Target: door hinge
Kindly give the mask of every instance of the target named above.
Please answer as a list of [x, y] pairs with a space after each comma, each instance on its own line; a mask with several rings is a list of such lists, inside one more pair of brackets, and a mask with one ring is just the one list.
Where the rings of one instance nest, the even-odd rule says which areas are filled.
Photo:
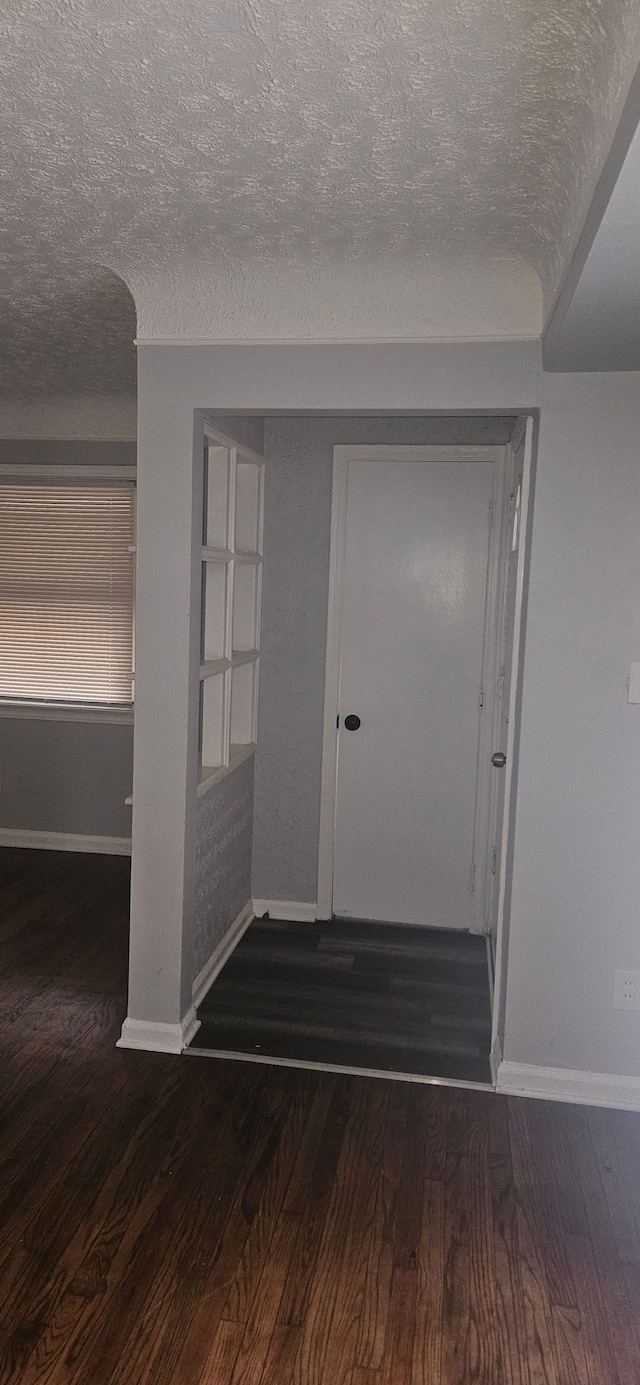
[[490, 530], [493, 522], [493, 502], [490, 502], [488, 509], [488, 526]]
[[479, 710], [482, 711], [484, 707], [484, 688], [481, 686], [479, 694], [479, 703], [478, 701]]
[[475, 863], [472, 863], [470, 867], [470, 892], [473, 893], [475, 885], [475, 872], [476, 870]]
[[502, 672], [499, 677], [498, 696], [498, 702], [501, 703], [503, 698], [504, 690], [505, 678], [505, 674], [506, 673]]
[[495, 846], [491, 850], [491, 873], [495, 875], [496, 871], [497, 854], [497, 850]]

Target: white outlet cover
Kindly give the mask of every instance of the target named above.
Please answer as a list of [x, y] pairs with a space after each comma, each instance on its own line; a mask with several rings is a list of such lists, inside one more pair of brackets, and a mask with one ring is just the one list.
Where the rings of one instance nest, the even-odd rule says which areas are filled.
[[619, 1010], [640, 1010], [640, 970], [616, 970], [614, 974], [614, 1009]]

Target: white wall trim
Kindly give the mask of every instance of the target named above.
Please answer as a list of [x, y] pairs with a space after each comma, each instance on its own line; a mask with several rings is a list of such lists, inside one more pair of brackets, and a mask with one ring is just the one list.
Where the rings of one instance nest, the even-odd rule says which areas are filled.
[[220, 766], [214, 769], [200, 771], [203, 777], [199, 781], [197, 789], [197, 797], [202, 798], [208, 791], [212, 787], [233, 772], [247, 759], [254, 755], [257, 748], [256, 743], [252, 742], [235, 748], [230, 754], [228, 765]]
[[179, 1024], [170, 1024], [126, 1018], [123, 1024], [121, 1035], [117, 1042], [116, 1046], [120, 1048], [169, 1053], [179, 1055], [192, 1039], [200, 1026], [194, 1007], [191, 1006]]
[[99, 724], [134, 724], [134, 704], [110, 705], [35, 702], [0, 701], [0, 718], [9, 718], [25, 720], [77, 722], [89, 722]]
[[516, 754], [519, 732], [517, 713], [523, 675], [524, 607], [530, 531], [530, 510], [532, 491], [532, 472], [534, 453], [534, 418], [530, 415], [526, 418], [523, 467], [519, 548], [517, 562], [514, 624], [512, 638], [506, 755], [507, 763], [501, 830], [501, 839], [492, 1013], [492, 1035], [491, 1052], [502, 1052], [504, 1037], [504, 1018], [506, 1002], [509, 930], [510, 924], [506, 904], [509, 873], [511, 869], [510, 850], [512, 846], [512, 808], [516, 798]]
[[315, 902], [308, 902], [254, 899], [253, 904], [254, 917], [261, 919], [267, 912], [271, 918], [278, 921], [313, 922], [322, 917]]
[[490, 1063], [492, 1082], [495, 1089], [497, 1089], [498, 1075], [500, 1067], [503, 1061], [500, 1041], [497, 1037], [490, 1053]]
[[194, 980], [192, 988], [192, 1007], [197, 1010], [213, 982], [226, 963], [233, 951], [255, 917], [253, 903], [250, 899], [230, 926], [227, 932], [211, 954], [209, 958]]
[[265, 458], [244, 444], [239, 443], [230, 436], [204, 421], [204, 438], [218, 445], [234, 451], [243, 458], [251, 462], [262, 471], [265, 465]]
[[640, 1076], [634, 1077], [517, 1063], [503, 1060], [499, 1064], [497, 1074], [497, 1093], [635, 1111], [640, 1111]]
[[345, 337], [233, 337], [229, 338], [184, 336], [169, 337], [151, 336], [137, 336], [134, 340], [134, 346], [145, 346], [172, 347], [179, 346], [192, 347], [293, 346], [409, 345], [413, 346], [461, 344], [480, 345], [496, 343], [536, 343], [540, 341], [540, 334], [530, 334], [519, 332], [488, 332], [482, 336], [465, 334], [412, 336], [392, 336], [386, 337], [379, 335]]
[[131, 855], [131, 838], [32, 831], [28, 830], [0, 828], [0, 847], [26, 848], [101, 854]]
[[113, 466], [98, 464], [94, 465], [33, 463], [0, 463], [0, 480], [8, 481], [14, 479], [31, 480], [35, 479], [102, 482], [111, 481], [130, 483], [136, 483], [137, 466], [119, 465]]

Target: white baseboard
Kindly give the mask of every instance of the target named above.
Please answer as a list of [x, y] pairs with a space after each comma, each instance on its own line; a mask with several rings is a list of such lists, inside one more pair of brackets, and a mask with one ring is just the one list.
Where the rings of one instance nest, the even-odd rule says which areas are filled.
[[254, 912], [253, 901], [249, 901], [234, 921], [221, 941], [214, 950], [206, 963], [194, 980], [192, 990], [192, 1004], [195, 1010], [200, 1005], [213, 982], [226, 963], [229, 957], [255, 917]]
[[180, 1054], [194, 1036], [200, 1026], [194, 1007], [191, 1006], [180, 1023], [170, 1024], [128, 1018], [124, 1021], [121, 1034], [116, 1046], [122, 1048], [176, 1054]]
[[504, 1060], [499, 1063], [497, 1074], [497, 1089], [498, 1093], [635, 1111], [640, 1111], [640, 1077], [633, 1077], [516, 1063]]
[[253, 906], [255, 918], [262, 918], [267, 912], [272, 919], [280, 921], [313, 922], [318, 918], [316, 902], [304, 902], [275, 900], [253, 899]]
[[52, 832], [42, 832], [18, 829], [0, 829], [0, 847], [26, 848], [101, 854], [131, 855], [131, 838], [104, 836], [91, 836], [83, 834], [71, 834]]

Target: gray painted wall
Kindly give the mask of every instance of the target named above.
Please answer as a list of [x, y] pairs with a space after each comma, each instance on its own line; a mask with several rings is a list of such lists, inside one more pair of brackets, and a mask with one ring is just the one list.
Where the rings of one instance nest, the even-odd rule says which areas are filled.
[[0, 439], [0, 464], [71, 465], [136, 466], [136, 442], [67, 440]]
[[197, 976], [238, 915], [251, 898], [251, 869], [254, 781], [254, 757], [251, 756], [218, 783], [212, 785], [198, 801], [196, 832], [196, 872], [192, 960], [192, 981]]
[[265, 546], [260, 704], [256, 780], [253, 894], [256, 898], [315, 902], [316, 896], [330, 536], [333, 446], [343, 444], [500, 444], [509, 440], [513, 418], [353, 418], [273, 417], [265, 419]]
[[[131, 794], [133, 778], [133, 726], [129, 724], [70, 722], [0, 717], [0, 828], [120, 837], [131, 837], [131, 810], [123, 801]], [[131, 442], [0, 439], [0, 464], [81, 465], [136, 465], [136, 443]]]
[[263, 455], [264, 447], [264, 418], [220, 412], [205, 414], [206, 421], [214, 428], [232, 438], [236, 442], [244, 445], [259, 455]]
[[15, 719], [11, 717], [0, 717], [0, 828], [120, 837], [131, 837], [131, 809], [123, 802], [132, 790], [133, 725]]

